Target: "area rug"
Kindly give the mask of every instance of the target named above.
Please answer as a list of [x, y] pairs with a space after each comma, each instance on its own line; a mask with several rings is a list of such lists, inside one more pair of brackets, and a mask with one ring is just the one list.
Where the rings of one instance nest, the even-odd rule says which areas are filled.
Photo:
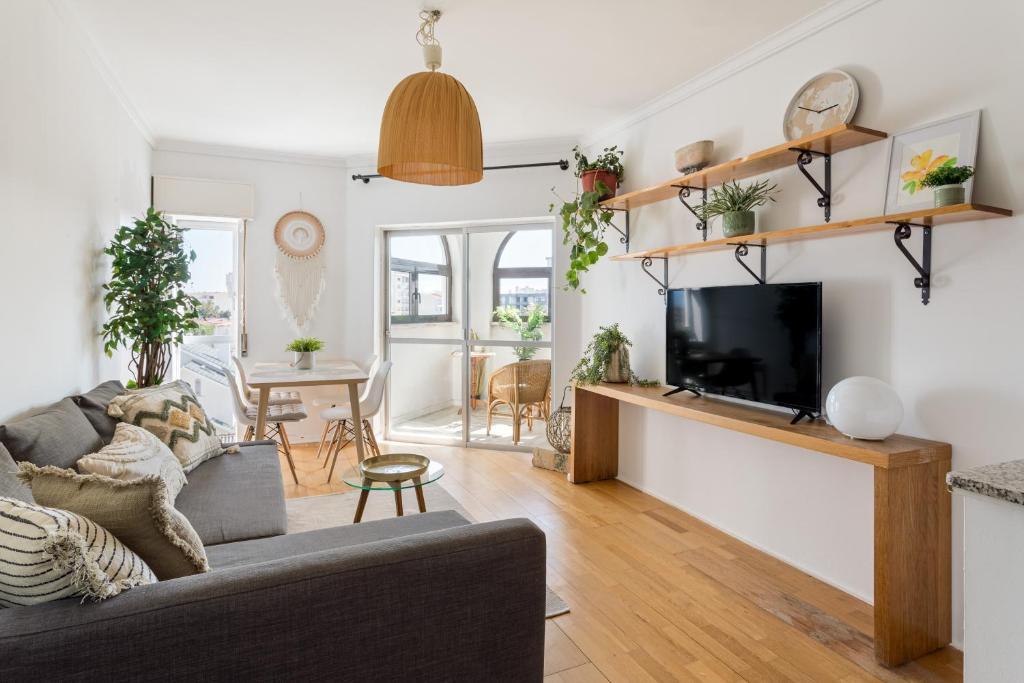
[[[352, 523], [359, 496], [357, 491], [349, 493], [333, 494], [290, 499], [286, 503], [289, 534]], [[440, 485], [433, 484], [423, 487], [427, 511], [455, 510], [469, 520], [474, 521], [472, 516]], [[368, 498], [362, 521], [391, 518], [395, 516], [394, 498], [390, 493], [373, 492]], [[548, 587], [546, 597], [546, 619], [570, 612], [569, 606]], [[403, 495], [403, 508], [407, 514], [419, 514], [413, 490], [404, 490]]]

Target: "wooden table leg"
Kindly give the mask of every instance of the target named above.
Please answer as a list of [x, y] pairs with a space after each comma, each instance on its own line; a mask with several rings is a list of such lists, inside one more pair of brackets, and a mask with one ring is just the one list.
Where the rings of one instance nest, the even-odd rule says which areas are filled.
[[364, 478], [363, 482], [363, 486], [366, 487], [361, 489], [360, 495], [353, 522], [358, 523], [361, 521], [370, 490], [368, 488], [371, 484], [370, 480]]
[[951, 643], [951, 497], [945, 486], [945, 474], [951, 469], [951, 459], [945, 459], [929, 463], [896, 468], [874, 467], [874, 638], [876, 660], [884, 666], [895, 667]]
[[266, 421], [269, 403], [270, 387], [260, 387], [257, 410], [257, 419], [255, 429], [255, 440], [261, 440], [265, 439], [266, 433]]
[[619, 403], [616, 399], [573, 387], [572, 437], [569, 461], [568, 480], [574, 484], [617, 477], [618, 461], [618, 421]]
[[400, 517], [404, 515], [403, 508], [403, 502], [401, 492], [401, 482], [397, 482], [392, 485], [395, 498], [396, 515]]
[[420, 477], [414, 477], [413, 481], [415, 485], [415, 491], [420, 514], [421, 513], [426, 513], [426, 508], [425, 497], [424, 497], [421, 479]]
[[358, 385], [355, 383], [348, 384], [349, 392], [351, 416], [357, 453], [357, 461], [361, 463], [365, 458], [365, 446], [362, 427], [362, 421], [359, 403], [359, 396]]

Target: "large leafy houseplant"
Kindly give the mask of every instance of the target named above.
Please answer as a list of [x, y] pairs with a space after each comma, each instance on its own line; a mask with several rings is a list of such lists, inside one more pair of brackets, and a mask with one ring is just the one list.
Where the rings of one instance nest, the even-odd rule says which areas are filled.
[[[547, 319], [545, 309], [533, 303], [527, 308], [525, 316], [521, 315], [519, 310], [512, 306], [504, 306], [496, 308], [493, 313], [494, 320], [498, 322], [504, 327], [517, 332], [523, 341], [540, 341], [543, 337], [541, 327]], [[531, 360], [538, 350], [537, 347], [513, 347], [513, 352], [520, 361]]]
[[[605, 149], [603, 154], [591, 161], [582, 152], [578, 145], [574, 150], [577, 183], [575, 197], [570, 201], [563, 200], [559, 208], [563, 232], [563, 244], [569, 247], [570, 264], [566, 274], [566, 288], [586, 293], [580, 286], [580, 274], [586, 272], [608, 252], [608, 245], [604, 240], [604, 235], [614, 216], [614, 212], [599, 205], [602, 199], [610, 193], [610, 189], [600, 176], [595, 178], [593, 189], [588, 190], [583, 186], [581, 178], [586, 173], [593, 171], [604, 172], [614, 176], [617, 183], [623, 179], [624, 171], [621, 161], [623, 152], [614, 147]], [[553, 211], [556, 205], [552, 203], [548, 209]]]
[[120, 227], [104, 252], [112, 258], [110, 281], [104, 285], [104, 302], [111, 316], [102, 329], [105, 353], [110, 357], [116, 348], [123, 346], [131, 350], [130, 369], [135, 378], [128, 383], [131, 389], [158, 385], [163, 381], [170, 366], [172, 345], [182, 343], [185, 334], [196, 328], [200, 301], [186, 293], [184, 287], [190, 278], [189, 267], [196, 257], [195, 253], [185, 248], [184, 229], [166, 220], [160, 212], [150, 207], [144, 218], [134, 220], [133, 225]]
[[628, 347], [632, 347], [632, 342], [620, 331], [619, 323], [608, 326], [601, 326], [586, 348], [584, 354], [571, 373], [570, 379], [578, 384], [595, 384], [609, 380], [609, 371], [621, 373], [629, 384], [644, 386], [657, 386], [659, 382], [639, 378], [632, 370], [629, 364]]

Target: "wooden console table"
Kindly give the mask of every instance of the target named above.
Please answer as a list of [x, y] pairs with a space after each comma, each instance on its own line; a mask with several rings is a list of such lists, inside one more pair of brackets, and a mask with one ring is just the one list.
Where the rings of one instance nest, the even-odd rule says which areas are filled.
[[681, 394], [668, 398], [662, 396], [666, 387], [645, 388], [626, 385], [601, 384], [575, 387], [572, 417], [572, 441], [568, 478], [576, 484], [618, 476], [618, 415], [620, 401], [829, 455], [874, 466], [874, 643], [876, 659], [885, 666], [896, 666], [944, 646], [951, 642], [951, 500], [943, 479], [951, 467], [951, 445], [896, 434], [882, 442], [850, 440], [822, 422], [790, 425], [788, 415], [733, 403]]

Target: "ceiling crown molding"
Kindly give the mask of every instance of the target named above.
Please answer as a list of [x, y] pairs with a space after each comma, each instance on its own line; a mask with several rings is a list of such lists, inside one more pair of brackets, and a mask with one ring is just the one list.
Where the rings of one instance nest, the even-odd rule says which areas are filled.
[[154, 147], [155, 151], [191, 154], [222, 157], [245, 160], [339, 168], [348, 168], [347, 157], [309, 154], [212, 144], [192, 141], [160, 138]]
[[75, 38], [100, 76], [150, 147], [155, 149], [155, 140], [152, 132], [109, 65], [102, 55], [93, 37], [69, 0], [50, 0], [50, 4], [55, 13]]
[[762, 40], [650, 101], [628, 114], [583, 136], [583, 143], [588, 146], [606, 140], [611, 136], [639, 123], [762, 61], [767, 58], [880, 1], [878, 0], [835, 0], [827, 5]]

